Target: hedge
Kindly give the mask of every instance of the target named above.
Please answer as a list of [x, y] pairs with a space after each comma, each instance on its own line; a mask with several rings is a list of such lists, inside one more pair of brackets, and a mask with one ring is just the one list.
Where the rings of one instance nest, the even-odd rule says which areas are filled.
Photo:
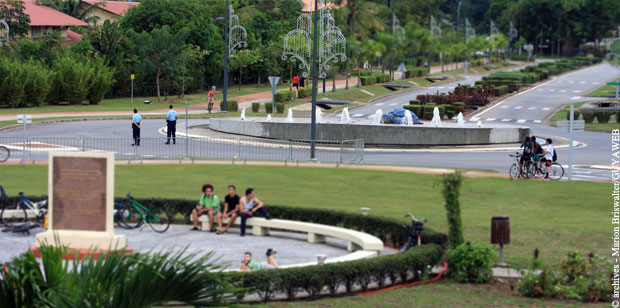
[[281, 103], [277, 103], [275, 106], [278, 114], [282, 114], [284, 113], [285, 105]]
[[595, 116], [599, 123], [603, 124], [608, 123], [611, 117], [613, 112], [607, 111], [597, 111], [596, 113], [595, 111]]
[[232, 112], [237, 112], [238, 110], [238, 102], [234, 100], [230, 101], [227, 101], [227, 111]]
[[311, 96], [312, 94], [312, 87], [306, 87], [304, 88], [299, 88], [298, 93], [297, 91], [298, 98], [302, 98]]
[[253, 113], [258, 113], [260, 109], [260, 103], [252, 103], [252, 107], [251, 108]]
[[409, 103], [411, 105], [419, 105], [421, 104], [420, 100], [410, 100]]
[[273, 112], [273, 107], [272, 102], [267, 102], [269, 103], [264, 103], [265, 108], [266, 112], [267, 113], [272, 114]]
[[293, 100], [296, 98], [296, 94], [295, 91], [280, 91], [276, 93], [274, 97], [276, 103], [283, 103], [287, 101]]
[[421, 117], [422, 113], [423, 107], [422, 105], [407, 105], [403, 106], [403, 108], [408, 110], [415, 114], [416, 116]]
[[362, 86], [371, 85], [376, 83], [377, 81], [375, 76], [362, 76], [361, 78], [360, 76]]
[[407, 68], [408, 70], [409, 71], [405, 72], [405, 78], [420, 77], [426, 76], [428, 72], [428, 69], [423, 67], [416, 67], [414, 68]]

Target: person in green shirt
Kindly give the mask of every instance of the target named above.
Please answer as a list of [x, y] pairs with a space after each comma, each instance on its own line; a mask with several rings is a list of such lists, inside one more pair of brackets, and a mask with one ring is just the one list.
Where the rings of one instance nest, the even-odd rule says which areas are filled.
[[244, 271], [250, 270], [251, 271], [258, 270], [262, 270], [263, 269], [263, 265], [259, 262], [254, 261], [252, 258], [252, 254], [249, 252], [245, 252], [243, 262], [242, 260], [240, 269]]
[[209, 226], [210, 232], [214, 232], [214, 215], [217, 220], [219, 228], [217, 232], [218, 235], [223, 233], [222, 230], [222, 220], [221, 214], [219, 210], [220, 204], [218, 197], [214, 193], [214, 187], [210, 184], [205, 184], [202, 188], [203, 195], [201, 197], [199, 203], [196, 208], [192, 211], [193, 221], [193, 227], [191, 230], [195, 231], [198, 230], [198, 217], [203, 214], [207, 213], [209, 217]]

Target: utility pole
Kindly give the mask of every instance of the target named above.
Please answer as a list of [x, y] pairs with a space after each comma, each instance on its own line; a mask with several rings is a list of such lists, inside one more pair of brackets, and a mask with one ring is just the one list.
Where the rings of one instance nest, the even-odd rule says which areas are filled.
[[312, 70], [313, 80], [312, 96], [311, 121], [311, 144], [310, 159], [315, 161], [316, 157], [315, 149], [316, 131], [316, 103], [318, 82], [317, 78], [318, 78], [317, 56], [318, 44], [318, 0], [315, 0], [314, 19], [313, 26], [314, 30], [313, 49], [313, 66]]
[[[395, 17], [393, 7], [393, 0], [390, 0], [389, 2], [391, 18], [390, 23], [391, 33], [393, 37], [395, 34], [395, 27], [394, 29]], [[394, 81], [393, 62], [393, 55], [394, 54], [390, 53], [390, 60], [389, 65], [390, 65], [389, 69], [390, 77], [390, 81]]]
[[228, 80], [228, 68], [229, 46], [229, 18], [230, 20], [229, 11], [229, 0], [226, 0], [226, 6], [225, 29], [225, 48], [224, 53], [225, 57], [224, 60], [224, 80], [223, 99], [220, 107], [221, 111], [227, 111], [227, 102]]

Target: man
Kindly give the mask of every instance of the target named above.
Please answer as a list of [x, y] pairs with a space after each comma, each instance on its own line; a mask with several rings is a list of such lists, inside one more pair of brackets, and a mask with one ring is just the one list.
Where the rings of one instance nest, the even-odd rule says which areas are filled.
[[222, 232], [221, 213], [219, 213], [219, 201], [218, 197], [214, 193], [214, 187], [210, 184], [205, 184], [202, 188], [203, 195], [201, 197], [199, 203], [196, 208], [192, 211], [193, 221], [193, 226], [192, 231], [198, 231], [198, 217], [203, 214], [207, 213], [209, 217], [209, 228], [210, 232], [214, 232], [214, 215], [218, 221], [219, 229], [217, 232], [218, 235], [223, 233]]
[[224, 210], [222, 215], [222, 219], [229, 218], [229, 222], [223, 231], [225, 234], [234, 223], [238, 215], [240, 204], [240, 197], [236, 193], [236, 189], [235, 185], [229, 185], [228, 188], [229, 193], [225, 198]]
[[545, 180], [549, 180], [549, 172], [550, 166], [553, 161], [554, 153], [555, 155], [555, 150], [552, 144], [552, 140], [548, 138], [549, 139], [546, 139], [547, 150], [542, 154], [543, 159], [542, 157], [541, 161], [544, 162], [546, 167]]
[[293, 87], [295, 87], [298, 91], [299, 87], [299, 76], [297, 75], [296, 74], [293, 78]]
[[522, 173], [522, 169], [526, 161], [530, 161], [532, 152], [533, 145], [529, 136], [526, 136], [520, 147], [523, 148], [522, 154], [520, 158], [519, 169], [519, 175], [523, 174]]
[[303, 88], [305, 88], [305, 80], [306, 78], [302, 75], [299, 80], [299, 86]]
[[245, 232], [246, 224], [247, 219], [254, 216], [254, 214], [258, 211], [261, 215], [267, 219], [271, 219], [271, 217], [263, 207], [263, 202], [256, 198], [253, 188], [248, 188], [246, 191], [245, 197], [241, 198], [240, 214], [239, 215], [241, 218], [241, 236], [245, 236]]
[[173, 105], [169, 105], [169, 110], [166, 116], [167, 128], [167, 142], [164, 144], [170, 144], [170, 139], [172, 135], [173, 143], [174, 144], [176, 144], [176, 121], [178, 116], [177, 112], [173, 109]]
[[257, 262], [252, 259], [252, 254], [249, 252], [245, 252], [244, 255], [244, 259], [241, 263], [241, 265], [240, 269], [244, 271], [251, 270], [261, 270], [263, 269], [263, 265], [261, 263]]
[[531, 138], [533, 154], [532, 157], [533, 161], [537, 164], [537, 170], [541, 170], [541, 157], [544, 152], [541, 145], [536, 141], [536, 137], [532, 136]]
[[134, 143], [133, 142], [132, 146], [139, 146], [140, 144], [140, 131], [142, 122], [142, 118], [138, 113], [137, 109], [133, 109], [134, 114], [132, 120], [132, 127]]

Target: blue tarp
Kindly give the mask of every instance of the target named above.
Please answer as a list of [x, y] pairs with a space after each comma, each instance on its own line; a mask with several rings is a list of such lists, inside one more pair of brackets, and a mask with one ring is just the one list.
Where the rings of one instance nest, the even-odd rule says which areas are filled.
[[[392, 123], [396, 124], [400, 124], [403, 120], [405, 115], [406, 109], [401, 108], [397, 108], [386, 114], [384, 114], [382, 118], [384, 123], [388, 124]], [[424, 124], [418, 120], [418, 116], [413, 112], [411, 112], [412, 118], [414, 124]]]

